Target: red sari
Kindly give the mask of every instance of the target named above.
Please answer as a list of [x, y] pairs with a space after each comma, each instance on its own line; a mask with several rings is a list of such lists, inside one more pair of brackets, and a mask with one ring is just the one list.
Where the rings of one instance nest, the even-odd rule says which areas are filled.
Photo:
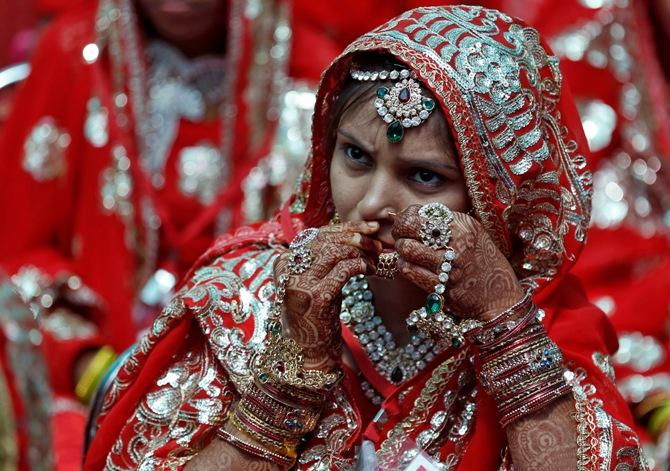
[[[643, 468], [636, 435], [629, 427], [632, 419], [611, 378], [612, 369], [606, 356], [617, 348], [611, 326], [599, 310], [587, 302], [578, 280], [568, 273], [583, 245], [590, 206], [590, 173], [585, 168], [585, 146], [574, 106], [561, 78], [554, 58], [533, 29], [495, 10], [461, 7], [414, 9], [354, 41], [324, 74], [317, 98], [312, 152], [298, 193], [275, 220], [219, 238], [191, 271], [189, 279], [125, 362], [106, 397], [97, 432], [86, 458], [85, 469], [132, 469], [150, 465], [157, 469], [180, 469], [214, 438], [231, 404], [251, 379], [250, 358], [264, 345], [265, 321], [274, 296], [273, 261], [300, 228], [325, 226], [333, 215], [327, 164], [333, 149], [331, 106], [348, 75], [353, 57], [361, 51], [378, 50], [390, 53], [413, 70], [436, 97], [449, 121], [475, 214], [512, 263], [521, 281], [534, 292], [534, 299], [546, 312], [544, 322], [551, 338], [559, 345], [574, 376], [573, 385], [579, 469]], [[453, 469], [508, 470], [511, 464], [493, 400], [479, 388], [472, 346], [442, 351], [422, 372], [397, 387], [379, 382], [370, 359], [359, 356], [357, 363], [365, 379], [384, 396], [380, 411], [364, 394], [359, 376], [345, 368], [345, 379], [336, 387], [318, 426], [301, 451], [296, 469], [353, 469], [357, 447], [363, 438], [373, 442], [380, 465], [390, 469], [424, 451]], [[344, 340], [354, 355], [358, 347], [344, 330]]]
[[[166, 268], [179, 278], [217, 235], [245, 221], [242, 181], [267, 153], [276, 122], [268, 113], [279, 93], [272, 85], [282, 75], [286, 54], [258, 65], [256, 57], [276, 44], [271, 33], [286, 12], [282, 2], [275, 2], [255, 18], [244, 15], [242, 2], [231, 2], [221, 111], [214, 117], [177, 116], [173, 135], [158, 134], [159, 140], [173, 139], [165, 149], [163, 166], [151, 168], [147, 156], [155, 141], [148, 142], [145, 123], [150, 115], [147, 77], [156, 65], [147, 63], [144, 52], [148, 44], [136, 22], [131, 0], [103, 0], [87, 4], [57, 19], [46, 31], [32, 63], [32, 72], [19, 93], [1, 139], [3, 173], [0, 177], [0, 228], [0, 266], [9, 273], [33, 308], [45, 316], [44, 327], [50, 354], [52, 385], [58, 393], [72, 393], [74, 362], [83, 351], [106, 344], [121, 352], [134, 342], [147, 319], [139, 319], [138, 295], [156, 269]], [[67, 307], [74, 315], [48, 320], [55, 307]]]

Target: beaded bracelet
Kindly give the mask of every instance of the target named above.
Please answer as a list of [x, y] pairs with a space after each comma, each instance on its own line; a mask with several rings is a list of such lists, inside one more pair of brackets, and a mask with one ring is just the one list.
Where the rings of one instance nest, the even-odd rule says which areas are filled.
[[527, 398], [521, 403], [511, 407], [501, 410], [501, 417], [500, 422], [502, 427], [505, 427], [519, 419], [532, 414], [540, 410], [557, 399], [571, 392], [571, 386], [562, 374], [561, 378], [555, 383], [550, 384], [544, 389]]

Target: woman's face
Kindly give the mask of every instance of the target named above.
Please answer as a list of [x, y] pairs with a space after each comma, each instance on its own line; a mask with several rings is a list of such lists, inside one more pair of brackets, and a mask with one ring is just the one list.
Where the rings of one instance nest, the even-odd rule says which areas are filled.
[[210, 38], [217, 30], [221, 30], [226, 21], [227, 0], [138, 0], [139, 7], [155, 28], [162, 38], [170, 42], [177, 43], [201, 39]]
[[376, 221], [380, 223], [379, 239], [386, 245], [392, 246], [394, 242], [391, 233], [393, 219], [389, 211], [397, 213], [411, 205], [433, 202], [442, 202], [454, 211], [467, 212], [471, 206], [448, 126], [442, 114], [436, 111], [420, 126], [408, 129], [399, 143], [391, 144], [386, 137], [387, 124], [379, 117], [373, 104], [375, 89], [344, 112], [338, 126], [336, 141], [330, 168], [330, 180], [334, 204], [342, 221], [357, 220]]

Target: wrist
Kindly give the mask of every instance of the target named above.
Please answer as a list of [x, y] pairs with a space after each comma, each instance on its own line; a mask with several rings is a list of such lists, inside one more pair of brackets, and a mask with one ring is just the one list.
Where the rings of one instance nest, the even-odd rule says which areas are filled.
[[526, 294], [521, 286], [517, 282], [515, 287], [503, 296], [485, 303], [478, 320], [485, 322], [491, 321], [503, 313], [511, 309], [522, 301]]

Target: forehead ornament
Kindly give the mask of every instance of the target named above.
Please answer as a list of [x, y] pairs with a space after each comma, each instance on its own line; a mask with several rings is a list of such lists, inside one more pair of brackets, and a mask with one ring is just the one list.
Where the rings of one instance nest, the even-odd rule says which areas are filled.
[[418, 126], [426, 121], [435, 108], [436, 104], [432, 98], [423, 96], [420, 84], [416, 79], [416, 74], [407, 69], [388, 71], [384, 70], [371, 72], [367, 71], [353, 70], [349, 73], [353, 79], [359, 81], [385, 81], [389, 80], [393, 83], [391, 87], [382, 86], [377, 89], [374, 104], [379, 115], [388, 125], [386, 136], [391, 143], [398, 143], [404, 137], [404, 129]]

